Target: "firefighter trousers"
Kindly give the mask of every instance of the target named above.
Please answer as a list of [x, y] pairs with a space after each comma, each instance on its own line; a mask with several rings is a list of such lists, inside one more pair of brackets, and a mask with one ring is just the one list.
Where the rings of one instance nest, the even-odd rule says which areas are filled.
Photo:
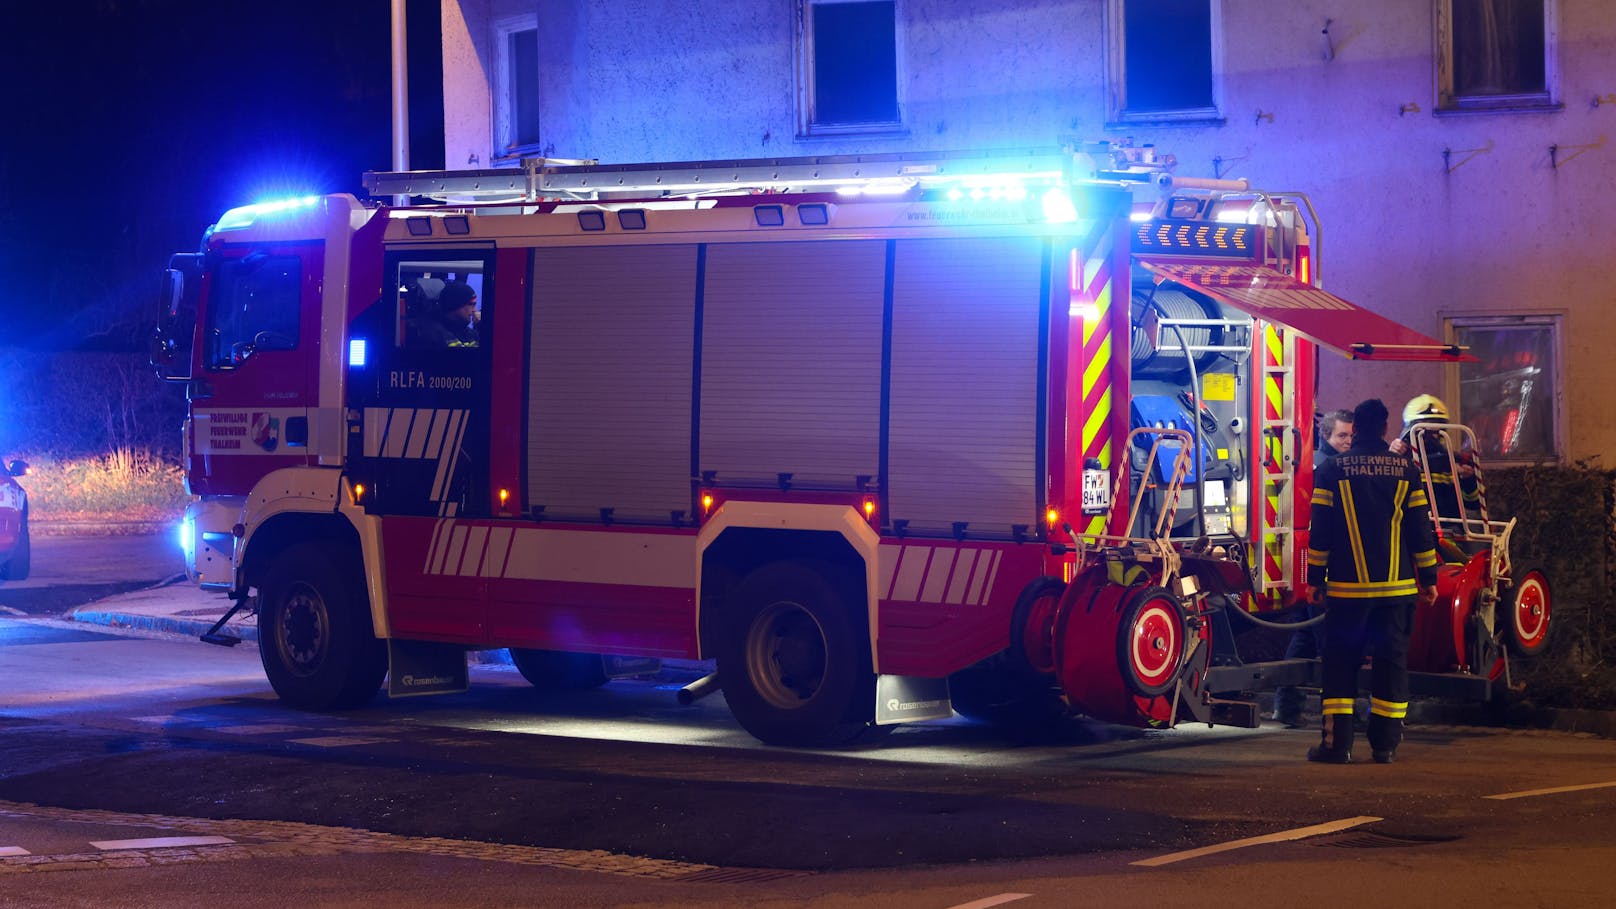
[[1328, 598], [1322, 643], [1322, 711], [1326, 727], [1335, 729], [1331, 746], [1344, 752], [1350, 745], [1353, 702], [1358, 690], [1358, 671], [1366, 654], [1371, 657], [1371, 705], [1368, 736], [1372, 750], [1393, 753], [1401, 741], [1408, 700], [1408, 677], [1407, 660], [1415, 606], [1414, 596], [1388, 598], [1358, 599]]

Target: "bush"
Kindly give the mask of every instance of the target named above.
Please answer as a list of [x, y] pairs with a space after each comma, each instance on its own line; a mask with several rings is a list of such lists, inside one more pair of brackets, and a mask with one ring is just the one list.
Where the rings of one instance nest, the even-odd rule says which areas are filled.
[[20, 481], [27, 491], [32, 520], [101, 520], [163, 522], [179, 517], [190, 497], [185, 493], [183, 471], [179, 465], [125, 449], [107, 456], [58, 459], [46, 454], [31, 462], [29, 475]]
[[1568, 467], [1546, 466], [1489, 470], [1485, 476], [1490, 517], [1516, 517], [1510, 552], [1517, 563], [1533, 562], [1543, 567], [1551, 585], [1552, 609], [1551, 641], [1545, 653], [1534, 660], [1511, 663], [1514, 682], [1523, 683], [1522, 695], [1538, 706], [1602, 709], [1616, 708], [1616, 471], [1581, 462]]

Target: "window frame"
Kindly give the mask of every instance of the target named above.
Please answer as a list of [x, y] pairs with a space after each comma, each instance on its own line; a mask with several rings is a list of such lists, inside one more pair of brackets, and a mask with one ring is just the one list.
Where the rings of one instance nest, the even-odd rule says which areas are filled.
[[1559, 83], [1558, 44], [1559, 0], [1542, 0], [1544, 19], [1544, 91], [1494, 95], [1456, 95], [1454, 83], [1455, 61], [1453, 43], [1453, 0], [1433, 0], [1433, 63], [1436, 101], [1433, 112], [1439, 115], [1471, 113], [1526, 112], [1542, 112], [1563, 110]]
[[[1548, 331], [1549, 359], [1548, 369], [1552, 396], [1549, 409], [1552, 425], [1550, 434], [1553, 451], [1545, 456], [1519, 457], [1487, 456], [1487, 464], [1522, 466], [1566, 463], [1569, 449], [1566, 415], [1565, 322], [1568, 315], [1562, 311], [1545, 311], [1513, 315], [1485, 314], [1450, 314], [1443, 317], [1444, 339], [1451, 343], [1458, 343], [1459, 330], [1540, 329]], [[1451, 408], [1451, 420], [1473, 426], [1473, 415], [1467, 418], [1463, 411], [1463, 369], [1473, 364], [1453, 363], [1446, 371], [1444, 391]], [[1477, 441], [1486, 449], [1489, 440], [1478, 435]]]
[[1129, 0], [1106, 0], [1104, 11], [1106, 123], [1107, 129], [1157, 124], [1164, 125], [1200, 124], [1207, 125], [1223, 125], [1225, 121], [1224, 80], [1226, 68], [1226, 43], [1224, 39], [1224, 0], [1209, 0], [1209, 22], [1211, 106], [1171, 110], [1131, 111], [1127, 107], [1126, 7]]
[[[904, 89], [906, 48], [903, 12], [905, 0], [795, 0], [795, 58], [797, 121], [797, 135], [798, 139], [857, 135], [904, 135], [908, 132]], [[847, 123], [820, 123], [817, 117], [817, 100], [815, 96], [815, 46], [812, 10], [817, 6], [857, 2], [891, 2], [893, 9], [894, 101], [897, 112], [897, 120]]]
[[[540, 125], [534, 124], [539, 136], [531, 143], [516, 144], [512, 140], [516, 133], [512, 94], [515, 83], [509, 43], [513, 36], [524, 31], [534, 31], [536, 38], [539, 27], [537, 11], [495, 19], [492, 25], [493, 35], [492, 53], [493, 75], [491, 162], [518, 161], [522, 156], [542, 153], [543, 135]], [[537, 91], [537, 72], [531, 74]]]

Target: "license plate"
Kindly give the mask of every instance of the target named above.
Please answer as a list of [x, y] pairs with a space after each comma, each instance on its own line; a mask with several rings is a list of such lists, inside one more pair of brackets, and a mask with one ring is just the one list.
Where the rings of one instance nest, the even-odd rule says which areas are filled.
[[1100, 515], [1109, 512], [1111, 503], [1111, 487], [1109, 474], [1106, 470], [1084, 469], [1082, 479], [1082, 511], [1084, 515]]

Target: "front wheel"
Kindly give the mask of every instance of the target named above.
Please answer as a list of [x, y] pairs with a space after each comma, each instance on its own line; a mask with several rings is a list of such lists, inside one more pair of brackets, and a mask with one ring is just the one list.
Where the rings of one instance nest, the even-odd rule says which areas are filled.
[[357, 567], [358, 557], [349, 548], [302, 542], [273, 557], [260, 592], [259, 623], [259, 649], [267, 678], [281, 699], [300, 709], [321, 710], [356, 707], [373, 698], [388, 668], [385, 643], [374, 636], [363, 579]]
[[1503, 610], [1498, 622], [1503, 638], [1514, 654], [1523, 657], [1537, 656], [1547, 646], [1552, 615], [1552, 598], [1547, 577], [1539, 567], [1526, 564], [1513, 572], [1513, 585], [1503, 604]]
[[734, 716], [743, 728], [765, 744], [818, 747], [846, 744], [868, 728], [873, 712], [873, 679], [865, 637], [854, 622], [851, 604], [831, 579], [831, 567], [802, 562], [777, 562], [755, 570], [742, 581], [731, 600], [717, 661], [722, 690]]

